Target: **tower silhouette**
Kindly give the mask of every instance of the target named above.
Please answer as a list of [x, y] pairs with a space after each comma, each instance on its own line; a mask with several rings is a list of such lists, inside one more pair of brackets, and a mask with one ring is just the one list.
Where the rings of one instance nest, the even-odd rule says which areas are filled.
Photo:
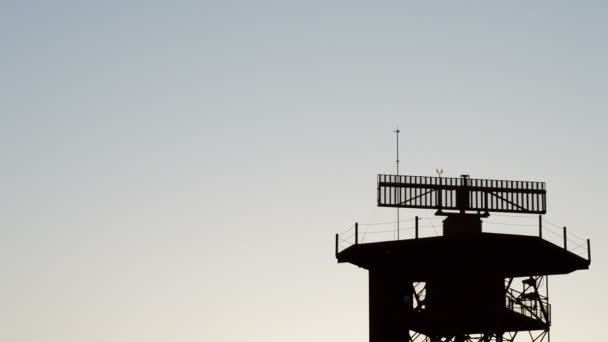
[[[363, 244], [359, 238], [359, 224], [354, 225], [354, 243], [341, 249], [344, 237], [336, 233], [336, 257], [339, 263], [351, 263], [369, 271], [369, 342], [442, 341], [518, 341], [527, 339], [533, 341], [550, 341], [551, 313], [548, 286], [549, 275], [567, 274], [577, 270], [588, 269], [591, 261], [590, 240], [576, 248], [587, 248], [586, 259], [568, 249], [568, 231], [563, 227], [563, 247], [543, 239], [543, 216], [546, 212], [546, 187], [544, 182], [473, 179], [466, 175], [456, 178], [395, 175], [378, 175], [377, 184], [378, 207], [433, 209], [436, 216], [443, 216], [443, 236], [419, 237], [419, 219], [415, 218], [415, 236], [410, 239], [395, 239]], [[520, 215], [538, 215], [538, 235], [534, 236], [482, 232], [482, 222], [492, 213], [514, 213]]]

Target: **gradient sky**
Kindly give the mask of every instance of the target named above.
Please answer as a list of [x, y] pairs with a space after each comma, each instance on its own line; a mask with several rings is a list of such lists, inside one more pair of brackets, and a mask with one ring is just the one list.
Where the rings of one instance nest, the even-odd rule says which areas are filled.
[[[605, 221], [608, 129], [608, 6], [605, 1], [269, 1], [3, 1], [0, 5], [0, 152], [3, 162], [0, 171], [0, 340], [15, 342], [106, 342], [367, 341], [367, 272], [350, 265], [335, 264], [332, 236], [354, 223], [393, 220], [395, 211], [375, 207], [375, 174], [394, 171], [394, 127], [401, 127], [401, 172], [432, 176], [436, 167], [444, 167], [446, 176], [544, 180], [548, 188], [548, 219], [592, 240], [594, 250], [591, 270], [552, 278], [553, 341], [604, 340], [608, 282]], [[402, 217], [414, 216], [404, 209]]]

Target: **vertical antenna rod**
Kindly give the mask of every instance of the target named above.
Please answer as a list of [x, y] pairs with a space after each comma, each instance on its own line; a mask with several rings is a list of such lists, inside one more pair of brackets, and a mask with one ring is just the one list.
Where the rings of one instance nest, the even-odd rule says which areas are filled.
[[[396, 133], [396, 160], [397, 176], [399, 176], [399, 135], [400, 131], [398, 128], [393, 132]], [[399, 240], [400, 226], [399, 208], [397, 208], [397, 240]], [[401, 192], [399, 188], [399, 192], [397, 196], [397, 201], [399, 204], [400, 200], [400, 196]]]

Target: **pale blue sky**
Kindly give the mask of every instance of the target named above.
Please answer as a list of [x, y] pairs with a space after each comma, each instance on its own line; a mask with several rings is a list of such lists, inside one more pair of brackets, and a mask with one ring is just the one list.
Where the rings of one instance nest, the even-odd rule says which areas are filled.
[[[422, 2], [318, 1], [5, 1], [0, 4], [0, 116], [1, 193], [0, 198], [0, 340], [17, 342], [198, 341], [367, 341], [367, 279], [364, 270], [334, 263], [333, 234], [359, 222], [392, 220], [395, 211], [375, 207], [375, 173], [393, 171], [395, 126], [401, 127], [402, 172], [429, 176], [440, 165], [449, 177], [467, 173], [475, 177], [545, 180], [549, 185], [549, 219], [594, 242], [593, 270], [551, 280], [555, 341], [573, 341], [585, 331], [589, 340], [602, 340], [608, 300], [602, 295], [608, 285], [603, 218], [605, 185], [608, 70], [608, 5], [601, 1]], [[402, 210], [402, 218], [415, 215]]]

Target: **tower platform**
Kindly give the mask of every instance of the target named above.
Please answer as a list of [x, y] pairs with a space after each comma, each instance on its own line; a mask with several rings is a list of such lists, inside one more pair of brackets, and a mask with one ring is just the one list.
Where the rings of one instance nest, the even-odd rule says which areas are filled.
[[407, 273], [411, 281], [426, 281], [442, 274], [460, 273], [464, 271], [484, 271], [491, 270], [504, 278], [521, 277], [533, 274], [555, 275], [568, 273], [589, 268], [590, 261], [538, 237], [495, 233], [482, 233], [471, 235], [449, 237], [445, 236], [393, 241], [387, 241], [352, 245], [337, 254], [338, 263], [350, 263], [369, 270], [374, 269]]

